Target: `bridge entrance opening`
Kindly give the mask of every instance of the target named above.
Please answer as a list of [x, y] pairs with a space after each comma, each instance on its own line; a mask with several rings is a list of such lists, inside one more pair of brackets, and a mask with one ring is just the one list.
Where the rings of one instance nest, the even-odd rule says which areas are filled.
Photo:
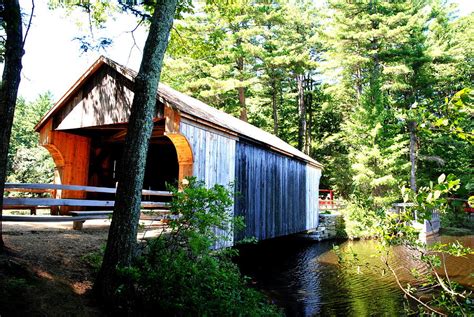
[[[55, 178], [55, 184], [82, 185], [113, 188], [117, 186], [127, 128], [126, 123], [107, 126], [51, 132], [52, 137], [42, 142], [49, 151], [54, 160], [58, 172]], [[164, 119], [156, 122], [151, 136], [147, 158], [144, 179], [143, 189], [163, 191], [167, 190], [167, 184], [174, 186], [179, 186], [184, 178], [193, 174], [193, 155], [190, 145], [185, 136], [179, 133], [165, 132]], [[112, 194], [63, 191], [53, 195], [57, 198], [81, 198], [114, 200], [116, 196]]]
[[[191, 176], [192, 169], [192, 156], [191, 151], [187, 142], [183, 144], [179, 141], [180, 137], [174, 136], [170, 138], [166, 136], [152, 138], [149, 145], [143, 185], [143, 189], [160, 190], [167, 190], [167, 185], [177, 186], [184, 176]], [[89, 170], [89, 186], [109, 187], [115, 187], [119, 179], [118, 173], [122, 160], [123, 142], [106, 143], [102, 142], [97, 142], [93, 139], [91, 147]]]

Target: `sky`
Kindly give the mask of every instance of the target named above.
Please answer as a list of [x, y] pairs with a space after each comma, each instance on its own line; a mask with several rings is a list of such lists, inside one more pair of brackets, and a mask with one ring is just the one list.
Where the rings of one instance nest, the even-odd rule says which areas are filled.
[[[25, 54], [23, 58], [23, 68], [20, 86], [19, 95], [30, 101], [35, 99], [39, 94], [48, 91], [52, 92], [55, 100], [59, 99], [100, 55], [105, 55], [119, 63], [137, 70], [141, 59], [142, 50], [146, 37], [146, 27], [141, 27], [133, 33], [138, 47], [134, 47], [134, 41], [131, 32], [137, 24], [136, 18], [130, 15], [118, 14], [115, 19], [110, 19], [103, 31], [94, 31], [95, 38], [105, 36], [113, 38], [113, 45], [106, 50], [84, 52], [80, 51], [80, 43], [73, 37], [83, 34], [90, 34], [83, 27], [88, 27], [87, 14], [69, 14], [62, 9], [52, 11], [47, 8], [47, 1], [36, 1], [33, 20], [25, 45]], [[31, 12], [31, 1], [20, 1], [23, 11], [28, 14]]]
[[[50, 91], [53, 95], [53, 100], [58, 100], [100, 55], [104, 55], [125, 66], [138, 70], [141, 59], [142, 50], [146, 37], [146, 30], [143, 26], [138, 28], [134, 33], [137, 46], [136, 48], [130, 31], [135, 28], [137, 22], [135, 16], [120, 14], [108, 20], [105, 30], [94, 32], [96, 39], [104, 35], [113, 39], [113, 45], [105, 51], [95, 52], [81, 52], [79, 42], [73, 38], [79, 34], [85, 34], [84, 27], [88, 26], [86, 15], [82, 14], [69, 14], [61, 9], [50, 11], [47, 6], [47, 1], [35, 1], [35, 12], [25, 46], [25, 54], [23, 58], [23, 68], [19, 94], [28, 101], [32, 101], [40, 94]], [[451, 0], [459, 4], [459, 15], [466, 15], [474, 11], [474, 0]], [[21, 5], [24, 13], [29, 14], [31, 10], [31, 0], [20, 0]]]

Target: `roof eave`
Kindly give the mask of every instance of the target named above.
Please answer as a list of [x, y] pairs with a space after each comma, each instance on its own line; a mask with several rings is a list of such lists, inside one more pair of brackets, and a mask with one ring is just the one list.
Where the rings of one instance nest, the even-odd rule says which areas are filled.
[[100, 56], [83, 74], [67, 91], [54, 105], [41, 119], [38, 123], [34, 128], [35, 132], [39, 132], [40, 130], [52, 116], [57, 113], [60, 109], [79, 89], [85, 82], [87, 80], [104, 64], [108, 61], [104, 56]]

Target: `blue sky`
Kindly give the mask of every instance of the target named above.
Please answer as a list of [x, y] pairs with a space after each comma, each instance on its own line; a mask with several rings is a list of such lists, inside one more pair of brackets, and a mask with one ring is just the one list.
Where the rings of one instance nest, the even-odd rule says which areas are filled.
[[[76, 16], [69, 16], [61, 10], [49, 11], [47, 7], [47, 1], [36, 1], [35, 17], [25, 47], [25, 54], [23, 60], [23, 71], [19, 94], [28, 100], [33, 100], [41, 93], [48, 91], [52, 92], [55, 100], [59, 99], [90, 65], [97, 59], [100, 54], [96, 52], [88, 53], [80, 53], [78, 42], [72, 39], [78, 32], [78, 28], [82, 29], [88, 25], [79, 25], [80, 18]], [[116, 19], [111, 19], [107, 26], [105, 35], [114, 39], [114, 45], [105, 52], [100, 52], [119, 63], [137, 70], [141, 59], [141, 52], [146, 36], [146, 31], [143, 27], [134, 32], [138, 48], [133, 46], [133, 39], [129, 31], [133, 29], [136, 23], [134, 17], [130, 16], [119, 15]], [[459, 4], [459, 15], [466, 15], [474, 11], [474, 0], [451, 0]], [[25, 13], [30, 12], [31, 1], [21, 0], [20, 2]], [[99, 37], [104, 34], [97, 32], [94, 36]]]

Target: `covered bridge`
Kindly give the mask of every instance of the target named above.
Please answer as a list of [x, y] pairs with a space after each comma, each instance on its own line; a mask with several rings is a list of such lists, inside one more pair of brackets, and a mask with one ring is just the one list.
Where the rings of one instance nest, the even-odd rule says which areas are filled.
[[[157, 95], [157, 102], [144, 182], [144, 189], [164, 190], [165, 182], [172, 183], [193, 175], [210, 186], [216, 183], [226, 185], [234, 181], [236, 194], [232, 213], [245, 217], [246, 227], [245, 232], [238, 233], [234, 238], [255, 237], [260, 240], [291, 234], [318, 227], [318, 189], [322, 165], [275, 136], [160, 83]], [[137, 73], [102, 56], [92, 65], [41, 120], [35, 128], [40, 134], [40, 143], [49, 150], [56, 164], [55, 183], [64, 184], [116, 187], [116, 171], [125, 137], [133, 96], [133, 83]], [[62, 191], [61, 198], [83, 198], [86, 193]]]

